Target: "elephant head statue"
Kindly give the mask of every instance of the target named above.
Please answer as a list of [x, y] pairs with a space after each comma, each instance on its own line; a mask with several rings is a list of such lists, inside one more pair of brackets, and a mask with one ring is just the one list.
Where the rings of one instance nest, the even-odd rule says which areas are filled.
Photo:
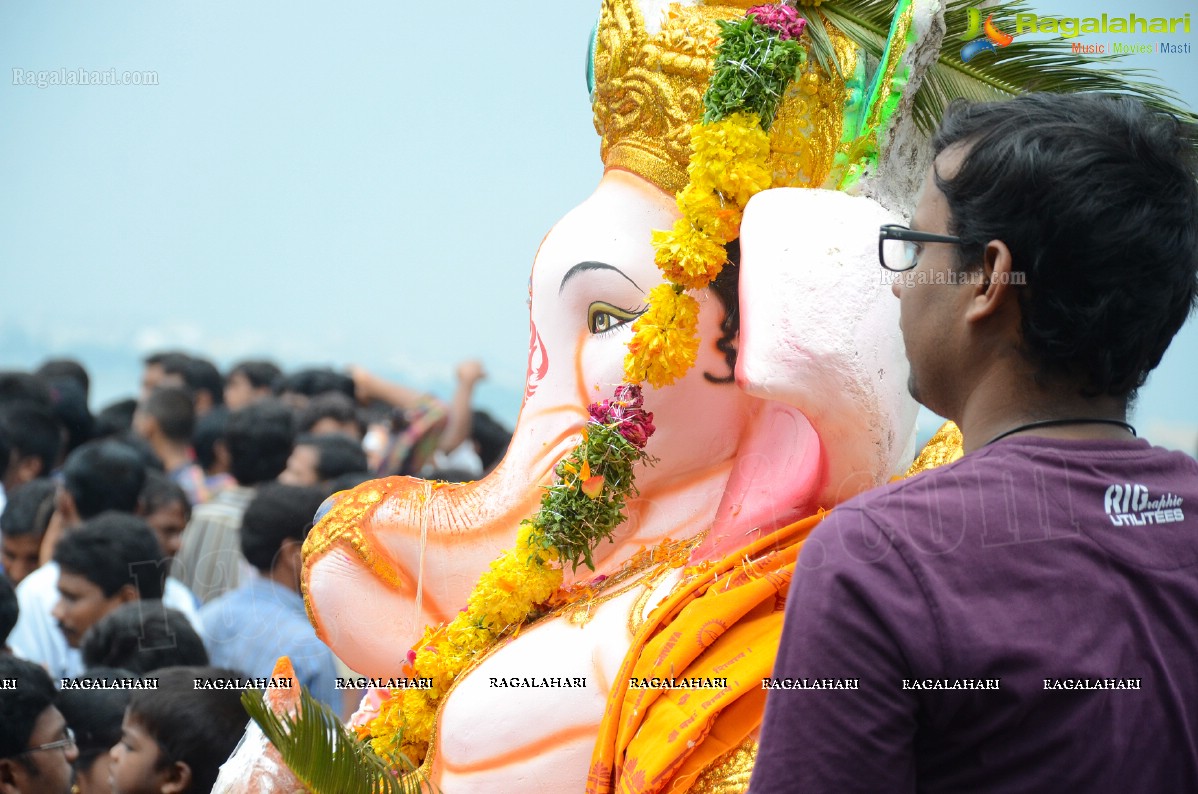
[[[567, 572], [566, 582], [615, 572], [642, 548], [695, 537], [691, 562], [723, 558], [764, 533], [840, 502], [903, 471], [913, 454], [916, 405], [906, 392], [907, 366], [898, 329], [898, 305], [877, 261], [877, 226], [901, 221], [901, 201], [914, 202], [914, 185], [877, 179], [911, 151], [900, 127], [872, 130], [874, 151], [883, 154], [857, 178], [856, 196], [842, 191], [855, 164], [840, 145], [869, 90], [864, 54], [834, 27], [826, 29], [840, 66], [828, 72], [811, 58], [790, 88], [771, 132], [775, 188], [754, 196], [743, 213], [738, 260], [707, 288], [698, 291], [700, 348], [695, 366], [676, 384], [643, 393], [657, 429], [646, 450], [656, 461], [637, 472], [638, 495], [628, 501], [625, 524], [595, 552], [595, 571]], [[356, 672], [381, 679], [400, 675], [405, 653], [426, 625], [447, 621], [463, 606], [480, 573], [515, 540], [519, 524], [535, 512], [556, 465], [578, 442], [588, 417], [587, 407], [621, 385], [632, 322], [645, 308], [645, 294], [664, 279], [654, 263], [651, 231], [670, 228], [679, 215], [673, 194], [686, 183], [687, 129], [697, 121], [718, 35], [714, 20], [743, 16], [749, 3], [605, 0], [593, 47], [593, 100], [605, 171], [593, 193], [552, 227], [536, 254], [531, 279], [529, 350], [524, 400], [509, 451], [492, 473], [475, 483], [448, 484], [398, 477], [366, 483], [342, 495], [305, 543], [304, 593], [319, 636]], [[525, 731], [517, 741], [489, 715], [497, 707], [484, 684], [459, 680], [443, 710], [434, 781], [444, 791], [502, 791], [536, 773], [547, 791], [581, 790], [603, 704], [602, 691], [559, 692], [549, 701], [520, 709]], [[487, 659], [491, 669], [537, 670], [572, 652], [597, 681], [613, 672], [629, 645], [628, 604], [615, 599], [611, 618], [540, 623]], [[905, 59], [924, 62], [938, 50], [942, 20], [934, 3], [913, 16], [919, 33]], [[893, 88], [895, 102], [908, 102], [915, 80]]]

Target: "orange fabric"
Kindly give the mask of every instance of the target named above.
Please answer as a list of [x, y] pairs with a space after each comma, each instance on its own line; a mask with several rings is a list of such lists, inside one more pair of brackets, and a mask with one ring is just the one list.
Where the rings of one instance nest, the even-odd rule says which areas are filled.
[[[821, 512], [778, 530], [715, 563], [697, 566], [651, 615], [637, 633], [609, 695], [588, 777], [588, 794], [636, 794], [686, 790], [705, 768], [739, 745], [761, 724], [766, 694], [760, 682], [771, 674], [782, 630], [786, 596], [801, 543], [825, 513]], [[631, 688], [630, 678], [727, 678], [727, 687], [716, 689], [677, 689]]]

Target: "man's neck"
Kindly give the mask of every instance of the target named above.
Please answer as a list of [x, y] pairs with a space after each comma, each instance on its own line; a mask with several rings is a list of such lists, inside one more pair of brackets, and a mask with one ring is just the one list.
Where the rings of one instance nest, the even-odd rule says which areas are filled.
[[291, 567], [286, 565], [275, 565], [269, 572], [264, 574], [264, 578], [296, 593], [301, 593], [300, 589], [299, 578]]
[[155, 453], [162, 462], [167, 472], [172, 472], [186, 465], [191, 462], [190, 449], [188, 445], [162, 439], [156, 439], [151, 443]]
[[[1128, 430], [1111, 422], [1126, 422], [1127, 402], [1123, 398], [1107, 397], [1086, 398], [1077, 389], [1064, 385], [1042, 386], [1029, 376], [1021, 377], [1004, 368], [993, 370], [980, 380], [962, 403], [957, 421], [964, 439], [964, 451], [968, 453], [981, 448], [1005, 433], [1014, 436], [1032, 435], [1050, 438], [1085, 440], [1091, 439], [1125, 440], [1131, 437]], [[1046, 420], [1068, 420], [1057, 425], [1020, 428]], [[1083, 420], [1104, 420], [1091, 422]]]

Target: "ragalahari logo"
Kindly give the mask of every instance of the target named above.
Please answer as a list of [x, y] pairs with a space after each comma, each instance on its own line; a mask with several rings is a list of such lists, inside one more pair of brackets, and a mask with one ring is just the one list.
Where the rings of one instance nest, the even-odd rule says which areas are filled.
[[961, 56], [962, 62], [967, 62], [983, 52], [996, 50], [996, 47], [1006, 47], [1013, 41], [1014, 37], [1001, 31], [994, 23], [991, 15], [987, 15], [984, 25], [981, 21], [981, 15], [978, 8], [972, 7], [968, 9], [968, 26], [962, 37], [968, 42], [961, 48]]

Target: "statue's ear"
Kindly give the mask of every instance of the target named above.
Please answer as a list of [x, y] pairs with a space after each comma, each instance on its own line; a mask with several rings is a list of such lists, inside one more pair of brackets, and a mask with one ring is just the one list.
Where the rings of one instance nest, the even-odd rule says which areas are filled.
[[892, 474], [913, 447], [916, 405], [907, 393], [908, 368], [898, 323], [899, 303], [891, 292], [890, 272], [881, 268], [878, 259], [878, 227], [902, 221], [873, 200], [828, 190], [786, 188], [763, 191], [748, 202], [742, 223], [740, 289], [741, 328], [736, 381], [751, 395], [794, 405], [805, 414], [828, 447], [841, 438], [867, 438], [873, 449], [861, 450], [861, 464], [881, 476]]

